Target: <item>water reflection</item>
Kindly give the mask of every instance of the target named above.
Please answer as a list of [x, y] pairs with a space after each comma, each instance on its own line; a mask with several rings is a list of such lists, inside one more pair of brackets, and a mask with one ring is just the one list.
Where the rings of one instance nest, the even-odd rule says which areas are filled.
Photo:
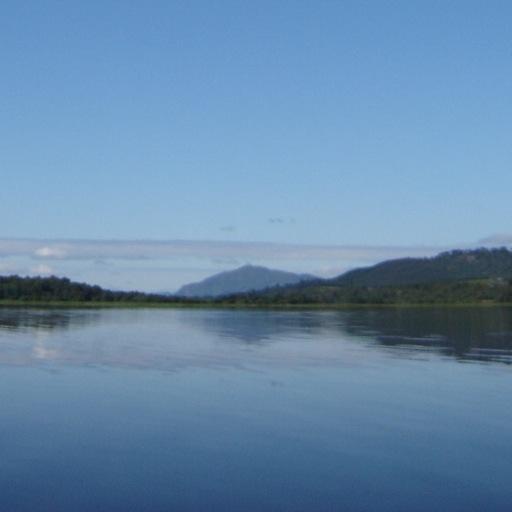
[[453, 356], [460, 360], [512, 363], [512, 308], [479, 308], [468, 308], [404, 309], [358, 310], [346, 314], [343, 323], [343, 328], [347, 333], [357, 336], [374, 338], [377, 343], [388, 348], [407, 349], [413, 350], [422, 349], [435, 351], [446, 356]]
[[294, 340], [299, 336], [336, 336], [347, 339], [364, 341], [390, 349], [417, 351], [421, 349], [436, 352], [445, 356], [452, 356], [460, 360], [512, 363], [512, 307], [462, 308], [391, 308], [369, 309], [365, 308], [339, 311], [268, 311], [238, 312], [235, 316], [233, 311], [213, 312], [203, 315], [189, 315], [182, 318], [209, 332], [214, 332], [219, 336], [245, 343], [262, 344], [269, 340], [289, 338]]
[[248, 367], [259, 364], [293, 366], [316, 365], [350, 365], [374, 357], [414, 358], [426, 353], [467, 361], [512, 364], [512, 308], [388, 309], [361, 309], [338, 311], [160, 310], [0, 309], [0, 364], [39, 366], [56, 364], [63, 365], [146, 368], [172, 372], [187, 367]]
[[200, 315], [195, 311], [189, 310], [180, 315], [180, 321], [189, 324], [227, 340], [250, 345], [265, 345], [266, 343], [287, 338], [294, 339], [298, 337], [307, 337], [318, 333], [323, 329], [333, 327], [333, 313], [329, 311], [324, 312], [316, 311], [303, 311], [257, 310], [204, 310]]
[[20, 331], [47, 331], [57, 329], [65, 329], [78, 327], [99, 321], [100, 312], [95, 310], [60, 309], [14, 308], [0, 308], [0, 333], [5, 330]]

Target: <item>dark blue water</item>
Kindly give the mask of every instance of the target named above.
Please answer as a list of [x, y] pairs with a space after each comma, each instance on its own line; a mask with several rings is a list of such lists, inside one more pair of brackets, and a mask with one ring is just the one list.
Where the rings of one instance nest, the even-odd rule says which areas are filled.
[[81, 511], [195, 511], [287, 511], [512, 511], [512, 309], [397, 310], [310, 312], [179, 310], [40, 310], [0, 309], [0, 512]]

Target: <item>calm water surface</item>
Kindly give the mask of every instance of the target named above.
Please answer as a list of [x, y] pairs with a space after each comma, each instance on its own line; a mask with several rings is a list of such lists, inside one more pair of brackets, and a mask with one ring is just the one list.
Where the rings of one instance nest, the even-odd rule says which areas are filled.
[[326, 311], [104, 310], [46, 310], [0, 309], [0, 512], [71, 511], [140, 512], [393, 511], [512, 511], [512, 309], [429, 309]]

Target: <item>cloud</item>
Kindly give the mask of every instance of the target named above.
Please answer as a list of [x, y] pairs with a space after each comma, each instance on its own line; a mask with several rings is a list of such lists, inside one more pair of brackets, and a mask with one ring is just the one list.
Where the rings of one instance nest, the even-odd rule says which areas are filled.
[[93, 262], [94, 265], [99, 266], [108, 266], [112, 264], [112, 263], [106, 260], [102, 259], [95, 259]]
[[226, 258], [219, 257], [221, 258], [214, 258], [211, 260], [214, 265], [219, 265], [225, 267], [233, 267], [233, 268], [241, 265], [241, 263], [238, 259], [229, 257], [224, 257]]
[[11, 262], [0, 262], [0, 273], [4, 274], [11, 273], [15, 273], [19, 271], [19, 267], [15, 264]]
[[380, 261], [384, 259], [408, 256], [423, 256], [432, 255], [448, 248], [434, 246], [367, 246], [295, 244], [260, 242], [174, 240], [162, 241], [129, 240], [125, 241], [91, 240], [32, 240], [0, 239], [0, 255], [5, 257], [14, 256], [34, 259], [77, 260], [87, 260], [91, 261], [102, 260], [180, 260], [188, 258], [211, 259], [233, 259], [246, 261], [259, 260], [288, 261], [315, 260], [355, 261], [359, 263]]
[[42, 246], [44, 247], [37, 248], [34, 252], [35, 256], [41, 258], [58, 259], [65, 258], [67, 254], [66, 250], [61, 247], [57, 246]]
[[478, 241], [478, 244], [489, 246], [505, 246], [512, 245], [512, 234], [506, 233], [502, 233], [498, 234], [494, 234], [482, 239]]
[[37, 275], [43, 275], [45, 276], [53, 274], [54, 272], [53, 268], [47, 265], [43, 264], [40, 264], [30, 269], [31, 273]]

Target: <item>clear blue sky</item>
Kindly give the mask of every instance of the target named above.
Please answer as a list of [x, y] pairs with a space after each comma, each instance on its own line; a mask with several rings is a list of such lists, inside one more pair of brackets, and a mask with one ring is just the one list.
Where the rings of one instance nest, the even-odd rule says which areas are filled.
[[511, 233], [512, 143], [512, 3], [508, 1], [203, 1], [152, 1], [24, 2], [4, 0], [0, 7], [0, 192], [1, 238], [120, 240], [226, 240], [318, 245], [451, 246], [469, 244], [496, 233]]

